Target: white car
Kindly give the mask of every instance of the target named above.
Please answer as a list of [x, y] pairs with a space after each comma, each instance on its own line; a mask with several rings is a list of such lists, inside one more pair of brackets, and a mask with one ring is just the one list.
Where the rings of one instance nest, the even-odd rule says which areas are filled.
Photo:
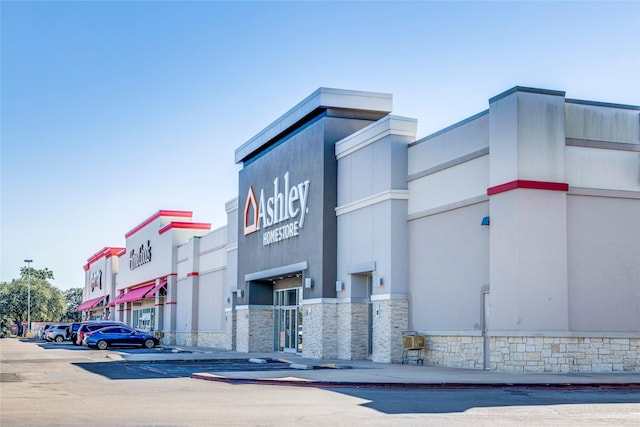
[[48, 341], [62, 342], [70, 339], [70, 330], [69, 332], [70, 325], [55, 325], [48, 329], [46, 333], [45, 339]]

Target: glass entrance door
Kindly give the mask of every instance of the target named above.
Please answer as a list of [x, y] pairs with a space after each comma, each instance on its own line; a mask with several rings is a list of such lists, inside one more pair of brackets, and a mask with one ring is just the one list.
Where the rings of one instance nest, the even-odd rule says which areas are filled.
[[302, 288], [294, 288], [292, 289], [278, 290], [274, 291], [274, 347], [277, 351], [288, 352], [298, 352], [302, 350], [302, 315], [301, 306]]

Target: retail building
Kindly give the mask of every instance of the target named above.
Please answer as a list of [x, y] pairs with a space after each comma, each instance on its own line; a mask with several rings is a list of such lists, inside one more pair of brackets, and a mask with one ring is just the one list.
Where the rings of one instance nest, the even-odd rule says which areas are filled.
[[[416, 120], [392, 115], [392, 97], [388, 94], [320, 88], [236, 150], [235, 160], [240, 166], [237, 198], [227, 203], [227, 225], [212, 231], [209, 224], [191, 222], [191, 211], [160, 211], [125, 235], [126, 248], [105, 248], [88, 260], [85, 296], [88, 316], [111, 316], [138, 327], [153, 329], [168, 343], [228, 348], [243, 352], [296, 352], [310, 358], [367, 359], [379, 362], [400, 362], [404, 331], [412, 330], [427, 337], [426, 364], [512, 371], [640, 371], [640, 187], [640, 107], [567, 99], [561, 91], [516, 87], [489, 100], [489, 109], [425, 138], [416, 140]], [[105, 291], [91, 287], [97, 271], [105, 272]]]

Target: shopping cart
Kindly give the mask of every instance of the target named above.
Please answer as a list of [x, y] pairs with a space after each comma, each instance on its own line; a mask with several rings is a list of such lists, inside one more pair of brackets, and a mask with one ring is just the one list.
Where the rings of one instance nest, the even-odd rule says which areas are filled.
[[426, 337], [423, 335], [419, 335], [414, 331], [402, 331], [403, 345], [402, 364], [409, 363], [424, 365], [423, 351], [426, 349]]

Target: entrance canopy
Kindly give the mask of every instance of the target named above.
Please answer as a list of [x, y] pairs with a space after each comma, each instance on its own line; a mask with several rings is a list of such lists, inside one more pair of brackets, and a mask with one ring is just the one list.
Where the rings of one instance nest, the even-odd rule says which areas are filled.
[[120, 296], [115, 300], [115, 304], [121, 304], [142, 299], [146, 293], [152, 289], [156, 285], [151, 284], [149, 285], [143, 286], [132, 290]]
[[86, 301], [77, 307], [75, 311], [77, 312], [91, 309], [98, 305], [101, 302], [107, 297], [105, 295], [92, 299]]
[[153, 298], [158, 291], [165, 285], [167, 284], [167, 280], [163, 280], [152, 288], [146, 295], [145, 298]]

